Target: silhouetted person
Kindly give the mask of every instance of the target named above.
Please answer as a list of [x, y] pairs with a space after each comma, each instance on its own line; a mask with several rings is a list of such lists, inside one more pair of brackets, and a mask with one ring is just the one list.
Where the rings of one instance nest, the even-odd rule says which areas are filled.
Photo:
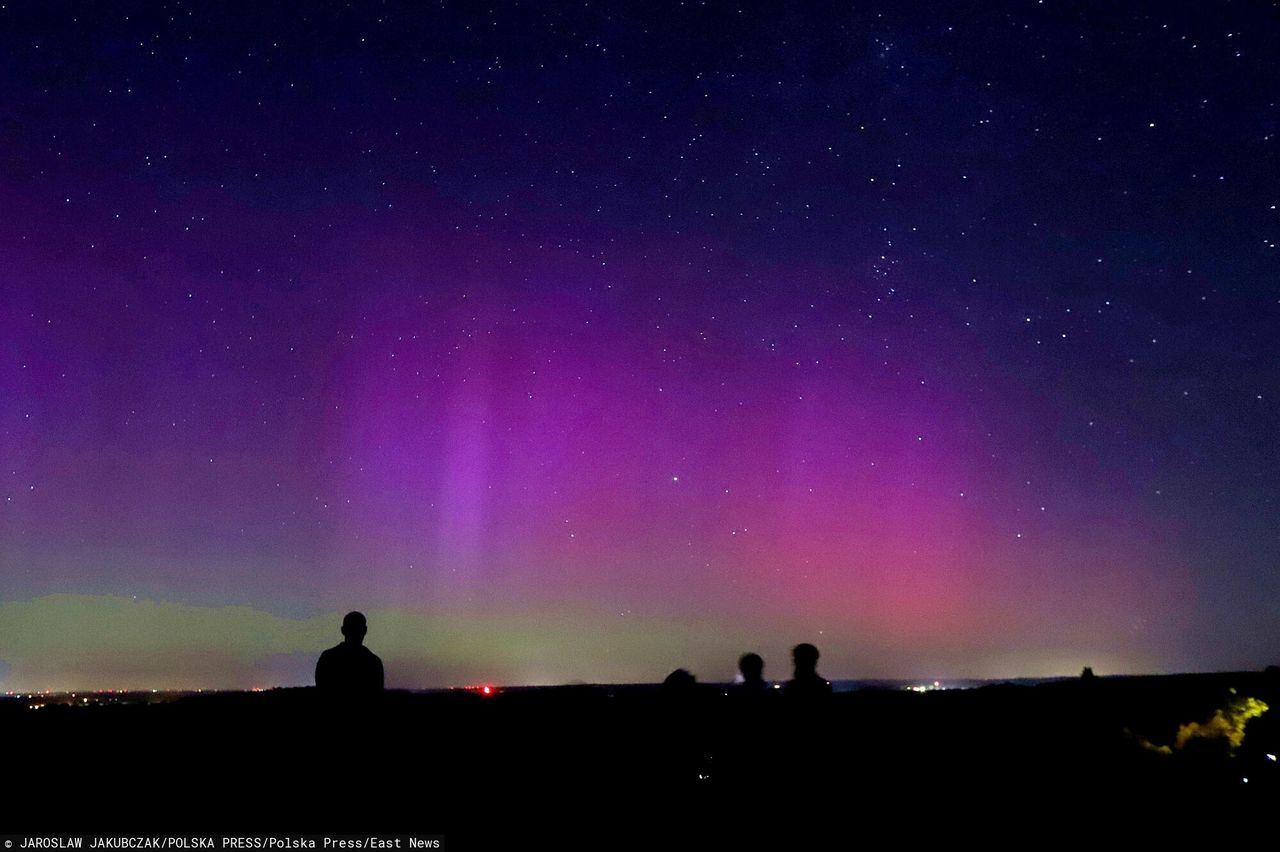
[[663, 680], [661, 694], [667, 702], [689, 702], [697, 691], [697, 684], [696, 677], [686, 669], [681, 668], [673, 671]]
[[784, 695], [790, 699], [810, 700], [822, 698], [832, 695], [832, 690], [830, 683], [816, 672], [816, 664], [819, 658], [819, 651], [813, 644], [802, 643], [793, 648], [794, 676], [785, 686]]
[[738, 664], [739, 670], [743, 680], [739, 685], [739, 694], [763, 694], [769, 687], [762, 677], [764, 662], [761, 656], [755, 653], [746, 653], [740, 657]]
[[362, 644], [367, 631], [366, 617], [360, 612], [350, 612], [344, 618], [341, 629], [344, 639], [342, 643], [323, 652], [318, 660], [315, 673], [316, 686], [322, 691], [332, 694], [370, 694], [382, 691], [384, 687], [384, 673], [381, 659]]
[[757, 653], [746, 653], [740, 657], [738, 664], [741, 680], [728, 694], [729, 700], [714, 732], [716, 747], [716, 785], [742, 795], [754, 795], [775, 776], [776, 762], [772, 738], [776, 735], [775, 704], [772, 688], [763, 678], [764, 660]]
[[660, 690], [659, 712], [656, 716], [654, 728], [657, 738], [653, 748], [659, 784], [685, 786], [696, 784], [709, 778], [709, 756], [706, 739], [706, 706], [695, 676], [683, 668], [672, 671], [664, 680]]
[[783, 745], [778, 761], [778, 776], [787, 778], [789, 794], [812, 805], [813, 798], [821, 795], [830, 788], [832, 743], [837, 739], [833, 727], [831, 685], [815, 671], [820, 652], [813, 644], [803, 643], [793, 647], [794, 676], [785, 685], [783, 691], [783, 730], [781, 734]]

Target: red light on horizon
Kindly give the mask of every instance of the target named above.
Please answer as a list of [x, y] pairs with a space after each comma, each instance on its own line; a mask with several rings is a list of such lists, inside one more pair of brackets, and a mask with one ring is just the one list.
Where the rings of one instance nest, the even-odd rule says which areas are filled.
[[499, 688], [490, 684], [469, 684], [461, 688], [467, 692], [477, 694], [486, 697], [490, 697], [496, 695], [500, 692]]

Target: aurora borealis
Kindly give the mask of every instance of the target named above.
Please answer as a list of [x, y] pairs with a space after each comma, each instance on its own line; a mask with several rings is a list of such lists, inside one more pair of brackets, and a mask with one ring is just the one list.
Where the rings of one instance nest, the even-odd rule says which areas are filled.
[[1278, 267], [1280, 231], [1280, 29], [1271, 10], [1232, 5], [1194, 10], [1027, 2], [986, 4], [407, 4], [7, 3], [0, 18], [0, 689], [242, 687], [305, 683], [346, 609], [364, 610], [390, 686], [656, 680], [681, 665], [705, 680], [729, 679], [739, 652], [760, 651], [769, 677], [784, 677], [789, 646], [814, 641], [827, 677], [970, 677], [1259, 668], [1280, 660]]

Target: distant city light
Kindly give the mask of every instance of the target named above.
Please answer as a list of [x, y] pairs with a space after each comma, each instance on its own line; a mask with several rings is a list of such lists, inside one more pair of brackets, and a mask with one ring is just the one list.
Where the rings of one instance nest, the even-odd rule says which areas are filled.
[[934, 680], [932, 683], [915, 685], [904, 687], [909, 691], [921, 693], [925, 692], [943, 690], [948, 688], [943, 686], [940, 681]]

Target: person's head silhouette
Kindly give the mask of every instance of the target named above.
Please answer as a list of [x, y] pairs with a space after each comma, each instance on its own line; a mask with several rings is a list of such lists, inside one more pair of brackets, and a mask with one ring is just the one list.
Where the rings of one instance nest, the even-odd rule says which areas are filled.
[[816, 674], [816, 664], [819, 658], [819, 651], [815, 646], [809, 643], [801, 643], [794, 647], [792, 653], [796, 677], [809, 676]]
[[738, 663], [739, 670], [745, 683], [758, 683], [762, 681], [762, 674], [764, 666], [764, 662], [761, 656], [755, 653], [746, 653], [741, 656]]
[[663, 680], [663, 690], [670, 694], [686, 694], [696, 690], [696, 677], [688, 671], [682, 668], [673, 671]]
[[365, 616], [357, 610], [349, 613], [344, 617], [341, 629], [342, 634], [347, 642], [361, 644], [367, 632], [367, 624]]

